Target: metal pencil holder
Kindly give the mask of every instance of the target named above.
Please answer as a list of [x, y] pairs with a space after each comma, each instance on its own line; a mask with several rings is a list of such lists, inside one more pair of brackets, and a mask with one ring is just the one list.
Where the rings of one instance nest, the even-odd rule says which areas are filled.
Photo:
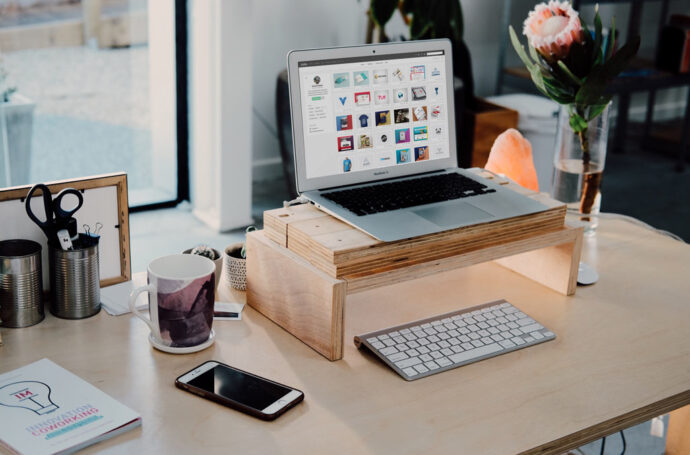
[[100, 298], [100, 288], [99, 267], [98, 245], [72, 250], [64, 250], [49, 245], [50, 276], [51, 290], [51, 312], [59, 318], [72, 319], [80, 319], [89, 317], [98, 313], [101, 307]]
[[27, 327], [36, 324], [44, 319], [44, 306], [42, 293], [41, 245], [33, 241], [16, 239], [0, 241], [0, 325], [14, 328]]

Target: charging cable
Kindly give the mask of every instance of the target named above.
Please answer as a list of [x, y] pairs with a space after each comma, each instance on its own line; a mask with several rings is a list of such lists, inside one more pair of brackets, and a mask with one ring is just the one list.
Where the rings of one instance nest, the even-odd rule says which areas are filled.
[[287, 208], [294, 205], [304, 204], [310, 202], [307, 198], [303, 196], [301, 196], [289, 201], [283, 201], [283, 208]]

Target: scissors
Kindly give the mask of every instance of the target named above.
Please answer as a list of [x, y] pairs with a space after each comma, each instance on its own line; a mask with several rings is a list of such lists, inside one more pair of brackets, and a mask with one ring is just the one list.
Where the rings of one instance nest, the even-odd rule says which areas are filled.
[[[57, 240], [57, 232], [62, 229], [67, 229], [74, 214], [80, 209], [83, 204], [83, 196], [79, 191], [73, 188], [67, 188], [60, 191], [54, 200], [50, 191], [46, 185], [42, 184], [36, 184], [30, 190], [26, 198], [25, 207], [28, 217], [41, 228], [50, 242]], [[33, 213], [30, 202], [33, 195], [36, 190], [41, 190], [42, 194], [46, 220], [42, 221]], [[69, 210], [65, 210], [62, 206], [63, 198], [70, 194], [76, 196], [78, 201], [77, 205], [73, 208]]]

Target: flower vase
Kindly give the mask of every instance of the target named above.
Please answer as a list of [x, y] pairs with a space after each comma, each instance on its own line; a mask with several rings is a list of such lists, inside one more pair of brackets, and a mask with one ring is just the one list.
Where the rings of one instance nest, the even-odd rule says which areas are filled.
[[567, 204], [567, 218], [572, 224], [584, 226], [585, 235], [593, 235], [598, 225], [598, 215], [600, 207], [601, 197], [600, 187], [605, 163], [608, 135], [610, 102], [598, 116], [587, 123], [587, 127], [579, 132], [574, 131], [570, 123], [570, 113], [572, 108], [568, 106], [561, 106], [559, 115], [555, 147], [554, 166], [554, 174], [552, 182], [552, 198]]

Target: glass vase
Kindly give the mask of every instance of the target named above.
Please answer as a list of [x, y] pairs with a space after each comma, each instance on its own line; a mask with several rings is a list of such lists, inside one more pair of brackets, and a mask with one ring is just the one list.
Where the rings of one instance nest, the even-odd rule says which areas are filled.
[[552, 198], [567, 204], [567, 219], [571, 224], [584, 226], [585, 234], [592, 235], [598, 225], [598, 216], [601, 200], [601, 193], [600, 188], [606, 157], [609, 123], [610, 102], [598, 116], [587, 123], [587, 127], [579, 133], [574, 131], [570, 123], [570, 116], [571, 108], [567, 106], [561, 106], [558, 121], [554, 160], [554, 176], [552, 182]]

